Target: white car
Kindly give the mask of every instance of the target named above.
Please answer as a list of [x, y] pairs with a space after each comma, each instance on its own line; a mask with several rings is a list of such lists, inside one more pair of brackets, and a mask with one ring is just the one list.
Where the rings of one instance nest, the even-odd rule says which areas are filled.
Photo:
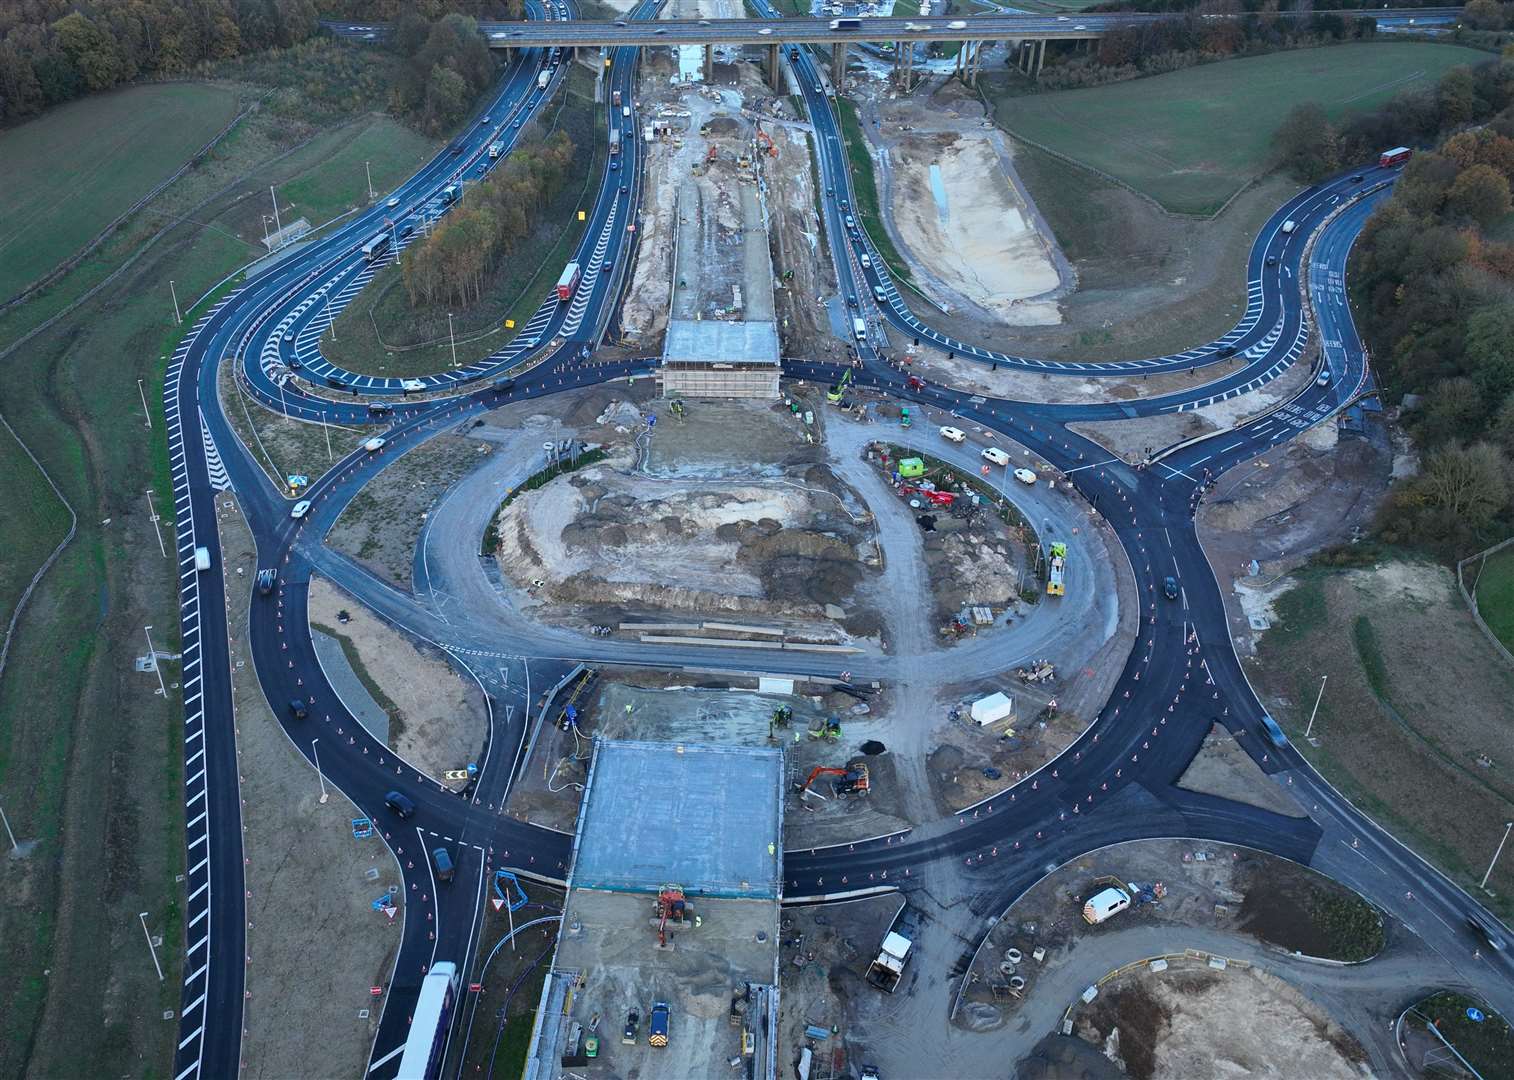
[[919, 31], [925, 28], [921, 26], [922, 25], [912, 22], [906, 22], [904, 28], [908, 31]]
[[1077, 24], [1072, 27], [1076, 31], [1083, 31], [1087, 29], [1085, 24]]
[[963, 443], [966, 439], [966, 433], [960, 429], [950, 426], [942, 426], [939, 430], [940, 436], [950, 441], [956, 443]]
[[292, 507], [290, 513], [291, 518], [298, 520], [304, 518], [308, 512], [312, 503], [308, 500], [302, 500], [295, 503]]
[[1055, 21], [1061, 22], [1065, 22], [1070, 21], [1068, 17], [1059, 15]]
[[392, 197], [386, 201], [386, 208], [391, 209], [397, 208], [400, 204], [400, 201], [398, 197]]
[[1032, 485], [1036, 483], [1037, 479], [1037, 474], [1032, 470], [1024, 467], [1015, 469], [1013, 475], [1019, 481], [1027, 485]]
[[1328, 386], [1332, 378], [1332, 370], [1327, 366], [1322, 368], [1317, 377], [1316, 382], [1317, 386]]
[[947, 28], [953, 30], [961, 30], [966, 29], [967, 23], [962, 20], [954, 20], [947, 23]]
[[419, 392], [425, 390], [425, 385], [420, 379], [404, 379], [401, 384], [402, 390], [409, 392]]
[[364, 449], [370, 453], [379, 451], [385, 445], [386, 441], [382, 436], [376, 436], [367, 440], [364, 444]]
[[767, 27], [759, 29], [759, 34], [763, 36], [768, 36], [772, 34], [772, 29]]

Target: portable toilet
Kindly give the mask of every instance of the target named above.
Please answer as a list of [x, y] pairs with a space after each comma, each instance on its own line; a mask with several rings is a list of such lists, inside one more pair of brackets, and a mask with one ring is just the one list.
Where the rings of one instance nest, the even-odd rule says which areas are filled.
[[917, 457], [901, 458], [898, 464], [898, 472], [902, 478], [916, 478], [924, 475], [926, 468], [923, 459]]

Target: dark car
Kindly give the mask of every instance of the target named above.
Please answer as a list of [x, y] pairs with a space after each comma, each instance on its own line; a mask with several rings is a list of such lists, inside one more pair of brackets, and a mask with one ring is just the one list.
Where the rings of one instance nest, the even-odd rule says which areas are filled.
[[393, 413], [393, 406], [387, 403], [381, 402], [370, 402], [366, 408], [370, 416], [385, 416]]
[[258, 571], [256, 578], [256, 585], [258, 592], [262, 595], [269, 595], [273, 590], [276, 582], [277, 572], [275, 568], [263, 568]]
[[1270, 740], [1276, 747], [1281, 748], [1286, 746], [1288, 741], [1282, 729], [1270, 715], [1264, 713], [1261, 720], [1264, 729]]
[[1278, 258], [1274, 255], [1268, 255], [1265, 259], [1265, 265], [1270, 266], [1276, 266], [1278, 263]]
[[1362, 174], [1357, 174], [1350, 177], [1351, 183], [1361, 183], [1364, 178]]
[[1180, 594], [1179, 584], [1174, 576], [1168, 576], [1164, 579], [1163, 586], [1164, 595], [1169, 599], [1173, 600], [1177, 599]]
[[457, 156], [462, 154], [465, 148], [463, 142], [455, 142], [449, 149], [450, 155]]
[[385, 806], [402, 818], [408, 818], [414, 815], [416, 811], [416, 807], [412, 800], [399, 791], [388, 791], [384, 797]]
[[505, 377], [493, 381], [492, 388], [496, 394], [505, 394], [514, 390], [516, 385], [516, 379], [512, 377]]
[[294, 719], [301, 720], [306, 719], [308, 715], [308, 709], [306, 703], [298, 699], [290, 699], [288, 706], [290, 714]]
[[1238, 349], [1233, 345], [1226, 345], [1218, 350], [1217, 356], [1222, 359], [1228, 358], [1234, 356]]
[[1507, 947], [1504, 938], [1497, 930], [1494, 923], [1479, 913], [1474, 912], [1466, 917], [1467, 926], [1494, 950], [1502, 951]]
[[438, 847], [431, 852], [436, 878], [440, 883], [451, 883], [455, 877], [455, 867], [448, 851], [445, 847]]
[[345, 388], [345, 384], [338, 378], [333, 376], [327, 376], [325, 380], [328, 387], [339, 390]]
[[291, 356], [286, 365], [293, 371], [301, 370], [303, 366], [302, 360], [295, 356]]

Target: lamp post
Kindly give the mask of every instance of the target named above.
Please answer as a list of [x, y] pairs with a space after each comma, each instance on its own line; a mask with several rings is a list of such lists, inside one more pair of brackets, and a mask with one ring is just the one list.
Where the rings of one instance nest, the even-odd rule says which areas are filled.
[[457, 367], [457, 362], [455, 346], [455, 337], [453, 331], [453, 314], [448, 312], [449, 330], [449, 340], [451, 347], [452, 366]]
[[1514, 821], [1506, 822], [1505, 833], [1501, 839], [1488, 868], [1480, 883], [1480, 888], [1486, 889], [1487, 883], [1510, 834], [1510, 830], [1514, 828]]
[[1305, 740], [1309, 739], [1318, 709], [1321, 702], [1328, 675], [1323, 675], [1321, 682], [1321, 686], [1305, 732]]
[[324, 786], [324, 780], [319, 761], [318, 748], [319, 737], [312, 740], [312, 751], [317, 772], [321, 793], [319, 799], [320, 804], [324, 805], [328, 800], [328, 796]]
[[152, 660], [154, 670], [157, 676], [160, 685], [159, 694], [166, 699], [166, 688], [164, 684], [160, 666], [157, 661], [155, 649], [152, 643], [150, 636], [151, 625], [146, 625], [144, 630], [149, 650], [149, 656]]

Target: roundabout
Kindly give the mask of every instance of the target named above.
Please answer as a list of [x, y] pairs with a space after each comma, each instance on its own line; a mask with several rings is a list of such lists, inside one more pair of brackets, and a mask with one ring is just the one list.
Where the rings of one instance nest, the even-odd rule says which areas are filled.
[[[367, 1074], [396, 1075], [425, 975], [438, 963], [469, 965], [477, 949], [484, 882], [500, 870], [556, 886], [570, 882], [576, 841], [570, 825], [524, 822], [507, 808], [546, 712], [539, 699], [582, 665], [749, 680], [757, 673], [819, 688], [877, 686], [887, 707], [847, 728], [838, 763], [866, 739], [882, 743], [910, 807], [884, 830], [795, 844], [774, 852], [774, 884], [783, 904], [796, 907], [899, 892], [912, 904], [934, 903], [955, 941], [981, 942], [988, 921], [1054, 868], [1109, 844], [1163, 838], [1238, 844], [1339, 877], [1462, 971], [1464, 918], [1481, 907], [1333, 791], [1272, 729], [1233, 650], [1218, 585], [1194, 528], [1194, 512], [1215, 479], [1373, 392], [1373, 380], [1340, 292], [1346, 257], [1369, 212], [1389, 193], [1396, 170], [1372, 167], [1314, 185], [1280, 208], [1251, 246], [1245, 316], [1226, 336], [1175, 355], [1108, 364], [1038, 361], [937, 333], [904, 303], [865, 237], [847, 230], [837, 198], [825, 201], [826, 237], [841, 290], [877, 297], [851, 367], [787, 358], [783, 392], [820, 418], [816, 426], [779, 413], [793, 434], [819, 426], [816, 493], [775, 500], [789, 476], [747, 464], [703, 479], [638, 469], [637, 441], [668, 430], [666, 403], [642, 401], [624, 437], [554, 428], [553, 438], [608, 443], [609, 460], [549, 482], [576, 516], [613, 493], [626, 513], [574, 531], [587, 565], [620, 548], [628, 565], [648, 557], [636, 516], [694, 520], [684, 488], [725, 485], [704, 507], [711, 539], [756, 551], [784, 530], [803, 559], [846, 548], [849, 586], [817, 587], [802, 610], [778, 607], [815, 561], [722, 583], [719, 557], [697, 568], [701, 600], [743, 592], [771, 605], [718, 621], [738, 624], [803, 617], [779, 642], [761, 632], [648, 643], [638, 631], [588, 632], [589, 625], [689, 620], [673, 602], [643, 608], [648, 591], [623, 589], [572, 618], [543, 619], [521, 596], [548, 587], [551, 559], [507, 585], [479, 553], [504, 497], [542, 471], [548, 456], [527, 416], [577, 394], [629, 400], [656, 367], [651, 359], [598, 359], [634, 251], [640, 191], [637, 139], [626, 140], [619, 172], [606, 172], [577, 257], [585, 272], [570, 301], [549, 296], [507, 349], [479, 363], [421, 378], [416, 385], [344, 372], [319, 357], [319, 335], [373, 272], [363, 247], [400, 215], [444, 215], [447, 187], [491, 168], [488, 145], [542, 105], [565, 63], [548, 50], [522, 50], [488, 109], [495, 123], [471, 132], [395, 192], [399, 208], [382, 206], [237, 286], [202, 315], [173, 357], [165, 389], [183, 620], [190, 931], [176, 1077], [233, 1075], [237, 1068], [246, 951], [236, 731], [229, 686], [227, 593], [218, 569], [196, 570], [196, 548], [218, 553], [215, 500], [233, 491], [275, 588], [249, 600], [249, 652], [262, 690], [295, 748], [378, 827], [404, 875], [404, 923]], [[488, 728], [461, 794], [372, 735], [327, 678], [312, 637], [310, 581], [317, 576], [396, 632], [442, 653], [490, 697]], [[1013, 561], [1040, 593], [1035, 551], [1064, 544], [1065, 594], [1002, 604], [1016, 613], [958, 641], [939, 640], [917, 513], [873, 455], [881, 444], [928, 456], [963, 482], [978, 479], [990, 446], [1036, 476], [999, 486], [1023, 527]], [[1063, 675], [1057, 689], [1077, 719], [1045, 759], [944, 814], [932, 800], [928, 762], [945, 709], [1007, 683], [1010, 671], [1049, 656]], [[441, 434], [466, 434], [487, 418], [493, 450], [425, 519], [407, 591], [326, 542], [351, 502], [396, 461]], [[1191, 388], [1121, 403], [1055, 404], [994, 398], [910, 375], [910, 342], [926, 342], [970, 362], [1091, 378], [1198, 369], [1229, 359], [1233, 369]], [[354, 450], [298, 492], [303, 516], [241, 446], [216, 390], [220, 365], [233, 365], [260, 405], [294, 419], [368, 426], [383, 444]], [[1300, 364], [1329, 366], [1277, 410], [1125, 461], [1069, 425], [1180, 412], [1252, 392]], [[1178, 786], [1216, 724], [1301, 808], [1296, 816]], [[849, 370], [857, 400], [923, 417], [909, 429], [830, 411], [820, 394]], [[807, 52], [795, 67], [817, 132], [835, 125]], [[1506, 1012], [1513, 1002], [1506, 955], [1478, 959], [1489, 1002]], [[843, 151], [833, 136], [819, 140], [821, 178], [842, 194], [851, 190]], [[632, 97], [638, 50], [610, 50], [605, 85]], [[916, 962], [944, 986], [958, 946], [941, 939]], [[538, 537], [565, 537], [566, 513], [537, 521]], [[392, 791], [410, 800], [414, 813], [400, 819], [384, 803]], [[436, 846], [449, 850], [451, 885], [437, 882]], [[851, 565], [872, 543], [882, 554], [878, 568]], [[1311, 332], [1326, 341], [1323, 360], [1310, 356]]]

